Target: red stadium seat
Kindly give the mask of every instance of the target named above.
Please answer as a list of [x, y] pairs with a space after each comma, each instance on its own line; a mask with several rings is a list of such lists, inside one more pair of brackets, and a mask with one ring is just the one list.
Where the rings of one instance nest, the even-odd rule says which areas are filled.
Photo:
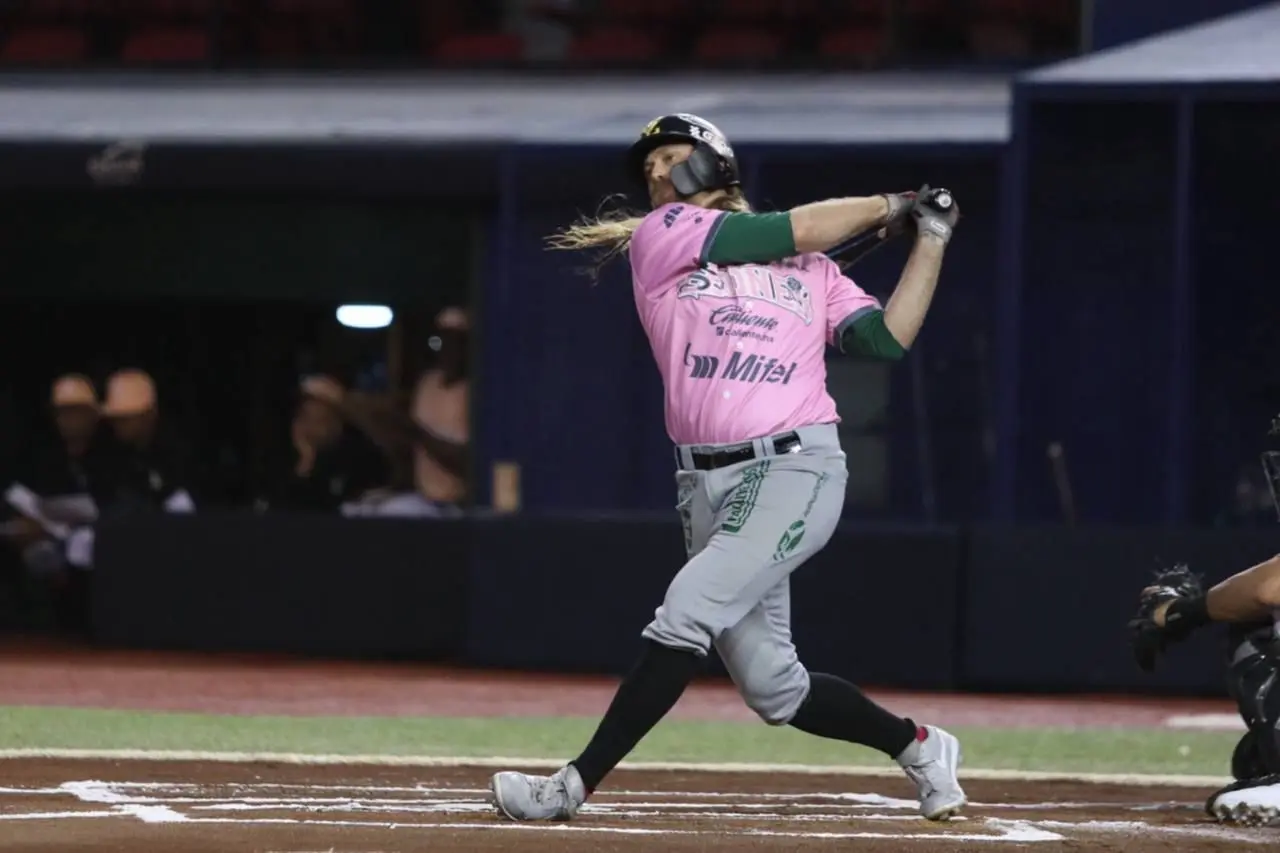
[[1054, 25], [1074, 25], [1078, 26], [1080, 13], [1079, 0], [1042, 0], [1031, 7], [1032, 15], [1036, 21]]
[[121, 60], [131, 63], [185, 63], [200, 62], [209, 59], [211, 46], [209, 36], [203, 29], [191, 27], [143, 27], [129, 36], [121, 52]]
[[574, 61], [598, 64], [646, 62], [657, 58], [661, 51], [657, 39], [643, 31], [610, 27], [587, 32], [573, 43], [568, 52], [568, 58]]
[[1025, 19], [1035, 4], [1022, 0], [973, 0], [971, 17], [975, 19], [982, 20], [1016, 21]]
[[213, 10], [213, 0], [129, 0], [119, 8], [131, 17], [152, 22], [177, 20], [190, 21], [197, 21], [210, 15]]
[[766, 62], [779, 58], [783, 49], [783, 40], [769, 31], [750, 29], [719, 29], [710, 31], [700, 38], [695, 48], [695, 56], [700, 60], [713, 63], [747, 63]]
[[721, 25], [730, 28], [754, 26], [794, 25], [807, 18], [813, 20], [816, 26], [820, 11], [826, 9], [819, 0], [722, 0], [714, 20]]
[[976, 57], [987, 59], [1025, 59], [1031, 55], [1032, 47], [1028, 34], [1018, 27], [1010, 24], [997, 22], [995, 23], [977, 23], [969, 28], [968, 39], [970, 49]]
[[935, 19], [949, 17], [955, 10], [953, 0], [902, 0], [901, 12], [907, 17], [917, 18]]
[[460, 4], [446, 0], [424, 0], [419, 6], [418, 20], [421, 45], [428, 49], [441, 43], [464, 29], [465, 16]]
[[436, 60], [444, 64], [453, 65], [505, 63], [518, 61], [524, 56], [524, 42], [520, 36], [508, 33], [470, 33], [456, 35], [444, 41], [434, 53]]
[[611, 23], [629, 23], [651, 25], [664, 25], [694, 13], [696, 5], [688, 0], [604, 0], [598, 15], [604, 20]]
[[883, 55], [885, 48], [885, 34], [883, 30], [875, 27], [852, 27], [830, 33], [824, 36], [819, 43], [819, 53], [824, 59], [842, 62], [864, 63], [878, 59]]
[[253, 27], [253, 41], [254, 51], [260, 59], [277, 60], [297, 59], [306, 56], [308, 52], [308, 39], [296, 20], [275, 18], [261, 23]]
[[309, 16], [321, 16], [344, 15], [350, 12], [352, 4], [347, 0], [267, 0], [266, 8], [269, 13]]
[[780, 19], [790, 4], [789, 0], [721, 0], [714, 16], [717, 21], [730, 26], [761, 24]]
[[[63, 23], [77, 20], [87, 12], [102, 5], [94, 0], [27, 0], [17, 18], [28, 25], [40, 24]], [[8, 4], [16, 7], [21, 4]]]
[[23, 64], [65, 63], [82, 61], [88, 54], [88, 41], [84, 33], [78, 29], [57, 27], [32, 27], [15, 30], [0, 48], [0, 61]]
[[830, 9], [836, 21], [843, 21], [850, 20], [869, 23], [885, 21], [888, 17], [889, 5], [885, 0], [839, 0], [838, 5]]

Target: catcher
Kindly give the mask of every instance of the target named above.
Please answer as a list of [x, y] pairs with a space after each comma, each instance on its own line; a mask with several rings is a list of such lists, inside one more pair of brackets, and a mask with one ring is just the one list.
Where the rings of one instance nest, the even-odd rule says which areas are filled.
[[[1199, 578], [1183, 564], [1162, 572], [1142, 593], [1138, 613], [1129, 624], [1137, 663], [1145, 672], [1154, 669], [1158, 657], [1170, 644], [1184, 640], [1199, 628], [1212, 622], [1228, 624], [1228, 688], [1248, 729], [1232, 754], [1231, 773], [1236, 781], [1211, 795], [1205, 809], [1219, 821], [1268, 826], [1280, 825], [1280, 555], [1231, 576], [1205, 592]], [[1277, 511], [1280, 515], [1280, 450], [1262, 453], [1262, 463]], [[1280, 438], [1280, 417], [1272, 421], [1270, 436]]]

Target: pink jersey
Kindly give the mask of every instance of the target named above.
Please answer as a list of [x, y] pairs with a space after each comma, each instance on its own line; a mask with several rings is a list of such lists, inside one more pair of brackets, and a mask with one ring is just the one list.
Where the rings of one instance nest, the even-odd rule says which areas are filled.
[[630, 253], [635, 301], [664, 382], [666, 428], [676, 444], [718, 444], [739, 442], [811, 424], [839, 422], [835, 404], [826, 388], [825, 345], [835, 343], [838, 331], [848, 320], [880, 308], [879, 302], [842, 274], [835, 262], [816, 252], [765, 265], [747, 264], [721, 267], [700, 261], [725, 212], [676, 203], [652, 210], [632, 237]]

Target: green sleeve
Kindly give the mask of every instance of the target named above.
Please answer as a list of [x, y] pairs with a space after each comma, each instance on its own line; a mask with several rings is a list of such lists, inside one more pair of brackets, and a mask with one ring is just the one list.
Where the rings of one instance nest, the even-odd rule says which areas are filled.
[[794, 257], [796, 250], [789, 212], [759, 213], [730, 212], [720, 216], [709, 231], [701, 253], [700, 262], [721, 265], [748, 263], [765, 263]]
[[880, 360], [900, 360], [907, 351], [897, 340], [885, 324], [883, 310], [872, 310], [849, 318], [839, 327], [837, 340], [841, 351], [847, 354], [854, 354]]

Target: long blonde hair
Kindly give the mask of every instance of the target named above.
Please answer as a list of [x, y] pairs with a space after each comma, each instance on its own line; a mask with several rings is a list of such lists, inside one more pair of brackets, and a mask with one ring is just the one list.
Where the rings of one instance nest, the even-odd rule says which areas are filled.
[[[605, 199], [596, 215], [582, 218], [545, 238], [546, 247], [553, 250], [596, 250], [593, 264], [583, 271], [594, 281], [598, 281], [601, 272], [608, 263], [629, 250], [632, 237], [646, 214], [623, 207], [605, 210], [604, 205], [612, 199], [622, 198], [614, 196]], [[751, 207], [740, 187], [734, 186], [710, 199], [707, 207], [734, 212], [751, 212]]]

